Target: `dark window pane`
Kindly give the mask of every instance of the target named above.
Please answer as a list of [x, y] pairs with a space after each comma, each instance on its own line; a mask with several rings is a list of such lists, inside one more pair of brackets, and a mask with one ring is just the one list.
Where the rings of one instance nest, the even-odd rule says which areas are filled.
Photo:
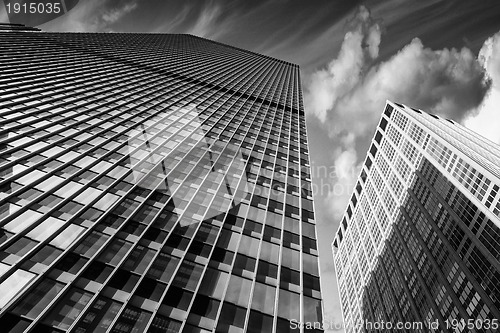
[[56, 305], [46, 316], [43, 322], [48, 325], [58, 326], [59, 328], [66, 329], [71, 325], [92, 297], [92, 294], [76, 288], [72, 288], [58, 301]]
[[163, 293], [166, 288], [166, 284], [160, 283], [152, 279], [145, 277], [141, 282], [136, 290], [135, 294], [141, 297], [154, 301], [159, 301]]
[[50, 279], [44, 279], [18, 303], [12, 311], [19, 315], [24, 315], [28, 317], [35, 318], [40, 314], [53, 299], [55, 299], [58, 294], [65, 285]]
[[179, 268], [175, 277], [172, 284], [178, 287], [184, 288], [189, 290], [194, 291], [200, 279], [204, 267], [200, 265], [193, 262], [188, 261], [184, 261]]
[[84, 256], [90, 257], [94, 255], [102, 246], [106, 240], [110, 236], [95, 231], [93, 231], [83, 239], [79, 244], [74, 251]]
[[45, 245], [30, 258], [31, 261], [34, 262], [43, 264], [48, 265], [52, 264], [57, 257], [62, 253], [62, 251], [54, 247], [49, 245]]
[[144, 332], [146, 326], [151, 316], [150, 312], [145, 311], [132, 307], [127, 307], [123, 312], [115, 324], [111, 332], [116, 333]]
[[[273, 327], [273, 317], [252, 310], [250, 313], [249, 321], [248, 322], [247, 333], [253, 333], [272, 332]], [[281, 331], [277, 331], [279, 332], [281, 333]]]
[[121, 303], [112, 300], [101, 296], [94, 303], [87, 311], [82, 317], [79, 323], [74, 327], [74, 332], [79, 333], [105, 333], [111, 323], [116, 316], [122, 305]]
[[95, 281], [99, 283], [103, 283], [110, 275], [113, 270], [110, 266], [104, 264], [104, 263], [97, 261], [90, 263], [90, 265], [85, 270], [82, 275], [84, 278], [89, 279]]
[[176, 333], [180, 332], [181, 325], [182, 323], [166, 317], [157, 314], [154, 318], [148, 330], [148, 333]]
[[263, 282], [265, 282], [269, 284], [276, 284], [277, 282], [278, 266], [269, 263], [261, 260], [259, 263], [257, 273], [257, 280]]
[[68, 252], [61, 260], [56, 266], [57, 269], [60, 270], [68, 272], [72, 274], [75, 274], [80, 271], [80, 270], [83, 266], [88, 260], [88, 259], [82, 257], [72, 252]]
[[106, 248], [101, 254], [98, 258], [98, 260], [108, 263], [114, 266], [116, 266], [121, 260], [131, 247], [132, 243], [125, 241], [121, 239], [115, 238]]
[[199, 289], [199, 293], [203, 294], [220, 299], [222, 298], [229, 275], [228, 273], [217, 270], [212, 268], [208, 268], [205, 273], [201, 284]]
[[154, 256], [155, 251], [144, 246], [138, 245], [129, 255], [123, 266], [123, 269], [133, 271], [139, 274], [142, 274], [151, 261]]
[[230, 327], [240, 328], [242, 333], [244, 325], [246, 313], [246, 309], [244, 308], [238, 307], [229, 303], [224, 302], [218, 322], [216, 332], [234, 332]]
[[0, 325], [2, 328], [2, 332], [20, 333], [25, 332], [25, 329], [29, 326], [31, 322], [18, 316], [9, 313], [5, 313], [0, 319]]
[[162, 303], [169, 306], [183, 310], [187, 310], [192, 298], [193, 293], [187, 291], [180, 288], [174, 287], [176, 286], [171, 286], [167, 292]]
[[110, 286], [114, 288], [122, 290], [130, 293], [135, 286], [139, 279], [139, 275], [133, 274], [122, 269], [119, 269], [110, 280], [109, 285]]
[[164, 253], [160, 253], [155, 260], [152, 265], [149, 269], [147, 275], [151, 278], [160, 280], [164, 282], [168, 283], [176, 268], [178, 264], [180, 259]]
[[191, 309], [191, 313], [204, 317], [215, 320], [220, 303], [219, 301], [215, 300], [203, 295], [197, 295], [194, 301]]

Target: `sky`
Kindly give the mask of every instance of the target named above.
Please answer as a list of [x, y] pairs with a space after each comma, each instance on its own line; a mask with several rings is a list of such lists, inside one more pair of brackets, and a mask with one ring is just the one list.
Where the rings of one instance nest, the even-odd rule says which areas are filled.
[[[445, 0], [321, 0], [301, 1], [297, 0], [181, 1], [157, 0], [81, 0], [68, 13], [38, 27], [46, 31], [189, 33], [296, 63], [301, 69], [314, 189], [325, 319], [337, 323], [342, 320], [332, 257], [331, 244], [386, 100], [402, 103], [456, 120], [495, 142], [500, 143], [500, 4], [498, 0], [465, 1]], [[0, 22], [6, 20], [5, 10], [0, 6]]]

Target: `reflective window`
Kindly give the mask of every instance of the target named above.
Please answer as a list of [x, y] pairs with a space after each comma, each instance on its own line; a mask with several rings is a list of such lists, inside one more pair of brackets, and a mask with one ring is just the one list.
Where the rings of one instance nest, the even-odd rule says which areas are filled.
[[53, 309], [45, 316], [44, 323], [48, 325], [53, 325], [63, 329], [69, 328], [70, 326], [79, 315], [90, 300], [93, 294], [73, 287], [58, 301]]
[[84, 238], [76, 248], [74, 251], [84, 256], [90, 257], [94, 255], [102, 246], [109, 236], [96, 231], [92, 231], [91, 233]]
[[79, 322], [74, 328], [74, 332], [79, 333], [105, 333], [109, 327], [111, 323], [118, 313], [122, 305], [121, 303], [112, 300], [102, 296], [98, 298], [82, 317]]
[[[272, 332], [273, 328], [273, 317], [269, 316], [253, 310], [251, 309], [246, 333], [253, 333]], [[281, 333], [283, 331], [277, 331]]]
[[226, 293], [225, 300], [244, 307], [246, 308], [248, 306], [250, 293], [251, 291], [252, 281], [238, 276], [232, 275], [230, 279], [228, 287]]
[[35, 318], [46, 308], [51, 301], [55, 299], [64, 286], [64, 284], [55, 281], [47, 278], [39, 282], [37, 286], [28, 293], [15, 307], [12, 312], [20, 315], [24, 315], [28, 317]]
[[274, 314], [274, 309], [276, 288], [271, 286], [266, 285], [258, 282], [256, 282], [254, 287], [253, 296], [251, 307], [256, 310], [272, 315]]
[[279, 254], [279, 249], [280, 249], [279, 245], [270, 243], [268, 242], [262, 242], [260, 256], [261, 259], [277, 265], [278, 264]]
[[31, 238], [39, 241], [43, 241], [47, 238], [54, 234], [58, 229], [64, 225], [65, 221], [50, 216], [42, 222], [28, 233], [27, 236]]
[[116, 333], [144, 332], [147, 324], [151, 316], [151, 312], [144, 311], [131, 306], [125, 308], [121, 315], [115, 324], [111, 332]]
[[136, 295], [156, 302], [160, 300], [167, 285], [156, 281], [152, 279], [145, 277], [141, 282], [135, 292]]
[[0, 284], [0, 310], [27, 285], [35, 276], [35, 275], [29, 272], [19, 269], [18, 269], [3, 281]]
[[208, 268], [205, 273], [201, 284], [199, 289], [199, 293], [212, 297], [219, 299], [221, 299], [223, 295], [228, 280], [229, 274], [212, 268]]
[[200, 279], [204, 267], [200, 265], [193, 262], [188, 261], [184, 260], [178, 270], [173, 282], [173, 285], [184, 288], [189, 290], [194, 291]]
[[122, 259], [131, 247], [132, 243], [126, 241], [118, 238], [114, 238], [111, 242], [101, 254], [97, 259], [107, 263], [116, 266]]
[[144, 273], [145, 269], [151, 262], [154, 256], [156, 251], [140, 245], [138, 245], [129, 255], [123, 266], [124, 270], [129, 270], [140, 274]]
[[153, 319], [153, 320], [148, 330], [148, 333], [176, 333], [180, 332], [181, 325], [182, 323], [178, 321], [157, 314]]
[[152, 278], [160, 280], [167, 283], [169, 282], [179, 262], [179, 258], [175, 257], [169, 255], [164, 253], [160, 253], [155, 260], [149, 269], [147, 275]]
[[295, 319], [299, 318], [300, 300], [300, 296], [298, 294], [281, 289], [279, 289], [278, 312], [278, 316], [289, 319]]
[[219, 319], [216, 331], [221, 332], [243, 333], [244, 326], [246, 314], [246, 309], [234, 305], [229, 303], [224, 302]]

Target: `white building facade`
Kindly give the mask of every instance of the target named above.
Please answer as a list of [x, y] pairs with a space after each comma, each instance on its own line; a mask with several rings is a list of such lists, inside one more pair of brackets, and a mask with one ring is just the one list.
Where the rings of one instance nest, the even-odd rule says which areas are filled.
[[382, 331], [437, 332], [477, 330], [483, 332], [496, 332], [500, 316], [500, 194], [500, 147], [453, 121], [388, 101], [378, 126], [363, 167], [333, 244], [334, 259], [346, 332]]

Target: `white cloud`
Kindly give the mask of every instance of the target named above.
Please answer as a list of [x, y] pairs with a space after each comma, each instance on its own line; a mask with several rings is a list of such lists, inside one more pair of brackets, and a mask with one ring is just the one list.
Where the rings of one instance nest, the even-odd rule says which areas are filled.
[[351, 195], [359, 173], [361, 165], [357, 163], [357, 155], [355, 149], [351, 146], [343, 150], [339, 149], [334, 153], [334, 159], [335, 177], [331, 180], [333, 183], [330, 192], [325, 195], [325, 203], [334, 220], [340, 220], [347, 203]]
[[123, 7], [115, 8], [113, 8], [105, 12], [102, 16], [103, 21], [109, 24], [113, 23], [117, 21], [122, 17], [137, 8], [138, 4], [136, 2], [126, 3]]
[[224, 31], [224, 27], [215, 24], [216, 20], [221, 13], [221, 8], [217, 5], [211, 4], [208, 6], [203, 8], [203, 9], [193, 26], [186, 32], [200, 37], [204, 37], [214, 39], [220, 33]]
[[340, 51], [337, 58], [333, 59], [326, 68], [318, 71], [313, 74], [306, 90], [306, 111], [313, 114], [328, 126], [331, 136], [335, 137], [350, 132], [360, 135], [371, 133], [387, 99], [403, 103], [436, 113], [461, 121], [481, 103], [488, 88], [484, 80], [484, 71], [474, 54], [467, 48], [434, 50], [425, 47], [417, 37], [387, 61], [375, 65], [381, 39], [381, 28], [369, 15], [368, 11], [362, 6], [354, 20], [353, 28], [346, 34]]
[[465, 126], [493, 141], [500, 144], [500, 62], [500, 32], [485, 41], [479, 53], [479, 60], [485, 69], [488, 76], [491, 80], [491, 87], [486, 97], [477, 110], [477, 115], [471, 117], [465, 121]]
[[77, 32], [94, 32], [109, 31], [108, 26], [116, 22], [126, 14], [137, 8], [139, 2], [135, 1], [130, 1], [118, 7], [109, 7], [110, 0], [82, 0], [73, 8], [63, 15], [40, 26], [41, 30], [48, 31]]
[[[382, 62], [377, 60], [382, 39], [382, 28], [366, 8], [361, 7], [351, 21], [338, 55], [326, 67], [313, 73], [306, 87], [305, 102], [306, 111], [319, 119], [326, 127], [332, 140], [338, 145], [333, 157], [338, 176], [332, 180], [332, 190], [324, 197], [334, 219], [339, 221], [352, 192], [360, 169], [359, 158], [365, 154], [366, 144], [372, 136], [387, 99], [406, 104], [456, 120], [461, 122], [475, 112], [487, 93], [489, 85], [480, 62], [468, 48], [435, 50], [425, 47], [419, 38], [415, 38], [392, 57]], [[489, 66], [495, 70], [500, 62], [492, 58], [491, 54], [498, 56], [500, 51], [492, 48], [497, 44], [491, 41], [492, 49], [487, 57]]]
[[361, 7], [352, 22], [353, 28], [345, 36], [338, 57], [334, 60], [330, 62], [327, 68], [313, 73], [309, 83], [308, 92], [305, 96], [305, 101], [308, 111], [316, 115], [321, 121], [325, 122], [329, 111], [337, 102], [348, 94], [359, 82], [361, 78], [362, 72], [367, 62], [366, 58], [372, 59], [378, 56], [378, 49], [380, 42], [380, 28], [377, 23], [372, 22], [368, 11], [365, 7]]

